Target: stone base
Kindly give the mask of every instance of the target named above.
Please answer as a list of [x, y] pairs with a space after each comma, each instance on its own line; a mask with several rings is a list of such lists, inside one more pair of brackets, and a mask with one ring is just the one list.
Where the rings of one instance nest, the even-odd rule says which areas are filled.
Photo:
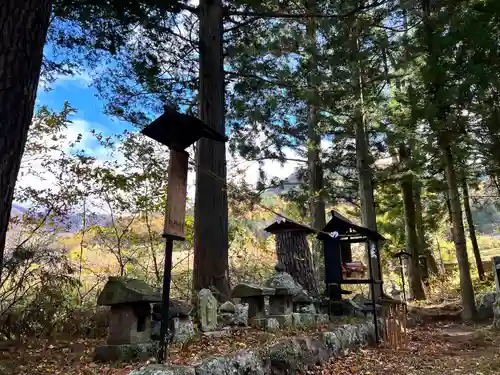
[[225, 329], [221, 330], [208, 332], [203, 332], [202, 335], [206, 337], [218, 338], [223, 337], [229, 336], [231, 334], [231, 330], [229, 329]]
[[329, 320], [328, 314], [316, 314], [296, 313], [292, 313], [293, 323], [293, 327], [311, 327], [320, 326], [326, 324], [328, 324]]
[[131, 372], [130, 375], [206, 375], [229, 374], [237, 375], [246, 374], [258, 375], [271, 374], [291, 374], [304, 373], [315, 368], [318, 363], [322, 363], [333, 357], [340, 357], [348, 350], [358, 345], [363, 345], [374, 343], [374, 328], [372, 323], [366, 322], [358, 325], [346, 325], [336, 328], [330, 332], [324, 332], [314, 337], [302, 336], [286, 338], [269, 347], [253, 350], [243, 350], [223, 356], [205, 358], [191, 367], [160, 365], [149, 366]]
[[157, 352], [157, 347], [156, 343], [152, 342], [150, 343], [135, 344], [115, 345], [105, 345], [95, 347], [94, 361], [101, 361], [110, 362], [119, 361], [127, 361], [136, 359], [145, 360], [155, 356]]
[[328, 314], [315, 314], [295, 313], [288, 315], [274, 315], [263, 318], [253, 318], [250, 323], [252, 327], [267, 330], [273, 330], [281, 328], [296, 327], [313, 327], [328, 324], [329, 320]]
[[330, 322], [330, 318], [328, 314], [316, 314], [316, 320], [318, 325], [324, 325], [329, 323]]
[[162, 365], [159, 364], [155, 365], [151, 365], [131, 372], [130, 375], [195, 375], [195, 369], [192, 367], [179, 366], [169, 365]]
[[[172, 343], [183, 343], [187, 341], [191, 338], [196, 335], [193, 323], [190, 317], [184, 317], [180, 318], [176, 317], [171, 320], [174, 326], [170, 328], [174, 331], [173, 332]], [[160, 334], [161, 322], [157, 321], [153, 321], [151, 339], [154, 341], [160, 341]]]
[[273, 315], [275, 316], [270, 316], [262, 318], [252, 318], [250, 321], [250, 325], [255, 328], [267, 330], [274, 330], [282, 328], [291, 327], [293, 323], [292, 320], [292, 315]]
[[267, 325], [267, 318], [251, 318], [249, 322], [250, 326], [254, 328], [262, 329], [266, 329]]
[[174, 326], [174, 335], [172, 341], [174, 343], [183, 343], [187, 341], [191, 338], [196, 335], [196, 334], [192, 320], [188, 316], [188, 318], [173, 318]]
[[293, 315], [291, 314], [287, 315], [274, 315], [269, 317], [277, 320], [280, 328], [285, 328], [292, 327], [293, 325]]

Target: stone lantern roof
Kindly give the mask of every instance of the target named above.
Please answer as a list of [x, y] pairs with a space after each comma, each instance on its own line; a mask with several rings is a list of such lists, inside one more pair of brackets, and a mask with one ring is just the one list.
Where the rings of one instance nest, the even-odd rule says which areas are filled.
[[100, 305], [109, 306], [122, 304], [141, 303], [141, 302], [150, 303], [161, 302], [161, 293], [156, 290], [145, 282], [141, 280], [123, 277], [110, 276], [97, 300], [97, 304]]

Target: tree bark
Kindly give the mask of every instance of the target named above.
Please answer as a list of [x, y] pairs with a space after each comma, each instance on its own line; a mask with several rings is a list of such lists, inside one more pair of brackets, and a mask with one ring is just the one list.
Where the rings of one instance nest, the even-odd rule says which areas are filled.
[[[309, 142], [307, 146], [308, 154], [309, 204], [311, 219], [311, 226], [316, 229], [321, 230], [326, 226], [325, 203], [323, 189], [323, 167], [321, 161], [321, 135], [318, 130], [319, 114], [318, 94], [316, 81], [317, 79], [317, 69], [316, 54], [317, 54], [316, 21], [314, 17], [310, 17], [307, 24], [307, 31], [310, 50], [311, 55], [308, 63], [309, 67], [308, 84], [309, 93], [308, 98], [309, 111], [308, 118], [308, 138]], [[313, 257], [315, 262], [312, 266], [316, 265], [319, 275], [323, 272], [324, 268], [319, 265], [324, 262], [323, 257], [323, 242], [315, 238], [313, 241]], [[316, 0], [308, 0], [308, 11], [314, 15], [316, 12]]]
[[[353, 78], [353, 84], [355, 91], [354, 125], [355, 129], [356, 151], [356, 163], [359, 181], [359, 189], [362, 219], [363, 225], [372, 230], [377, 230], [375, 206], [373, 190], [372, 172], [365, 128], [365, 122], [363, 84], [362, 74], [358, 59], [358, 34], [357, 27], [353, 21], [350, 26], [351, 57], [352, 61], [351, 65]], [[377, 254], [378, 259], [370, 257], [372, 273], [371, 277], [376, 280], [381, 280], [382, 276], [379, 264], [380, 254]], [[382, 297], [382, 284], [376, 284], [374, 288], [375, 299]]]
[[276, 234], [276, 249], [278, 262], [282, 263], [289, 274], [304, 288], [312, 295], [319, 295], [319, 287], [317, 278], [313, 268], [312, 258], [308, 243], [306, 234], [298, 232], [289, 231]]
[[461, 205], [453, 156], [451, 149], [444, 135], [440, 135], [440, 146], [443, 156], [445, 167], [445, 171], [448, 187], [448, 194], [450, 203], [451, 215], [452, 219], [453, 237], [455, 242], [456, 254], [459, 268], [461, 292], [463, 308], [462, 315], [465, 320], [473, 319], [476, 313], [474, 293], [470, 272], [470, 266], [468, 260], [465, 234], [462, 217]]
[[[419, 260], [419, 239], [417, 233], [416, 224], [417, 224], [414, 198], [413, 175], [410, 170], [402, 175], [401, 185], [405, 219], [406, 245], [407, 252], [411, 254], [408, 264], [409, 288], [410, 293], [413, 299], [420, 300], [425, 299], [425, 294], [422, 283], [421, 270]], [[402, 163], [407, 164], [409, 156], [405, 145], [401, 144], [399, 148], [400, 159]]]
[[429, 104], [435, 107], [435, 115], [429, 118], [430, 125], [436, 134], [443, 161], [448, 190], [449, 204], [457, 259], [459, 268], [462, 302], [463, 306], [462, 317], [466, 320], [473, 319], [476, 313], [474, 294], [470, 272], [470, 266], [468, 261], [464, 228], [462, 218], [461, 204], [460, 199], [453, 155], [449, 138], [448, 119], [447, 113], [449, 105], [443, 102], [439, 94], [445, 85], [445, 77], [438, 71], [440, 55], [439, 47], [434, 41], [435, 35], [440, 36], [439, 32], [434, 29], [434, 24], [431, 18], [431, 0], [422, 0], [424, 34], [427, 51], [427, 65], [432, 69], [429, 69], [429, 76], [426, 83]]
[[26, 141], [33, 114], [43, 55], [43, 50], [48, 28], [53, 0], [1, 0], [0, 5], [0, 280], [3, 266], [4, 251], [15, 186]]
[[479, 277], [480, 281], [485, 279], [484, 269], [478, 244], [475, 229], [475, 227], [472, 215], [469, 198], [468, 186], [466, 177], [462, 177], [462, 185], [464, 208], [465, 212], [471, 241]]
[[[226, 161], [225, 144], [209, 140], [203, 139], [197, 143], [195, 212], [194, 235], [194, 256], [193, 287], [194, 291], [212, 286], [216, 287], [221, 294], [228, 296], [230, 292], [228, 269], [228, 206], [226, 184]], [[223, 22], [222, 0], [201, 0], [199, 8], [200, 29], [199, 33], [200, 71], [199, 111], [201, 120], [220, 133], [225, 134], [224, 114], [225, 116], [223, 56], [222, 43]]]
[[421, 185], [418, 181], [414, 181], [414, 197], [416, 218], [416, 222], [417, 234], [419, 242], [419, 250], [422, 254], [426, 256], [427, 262], [429, 269], [432, 274], [437, 275], [440, 273], [438, 265], [430, 247], [428, 245], [425, 234], [421, 196]]

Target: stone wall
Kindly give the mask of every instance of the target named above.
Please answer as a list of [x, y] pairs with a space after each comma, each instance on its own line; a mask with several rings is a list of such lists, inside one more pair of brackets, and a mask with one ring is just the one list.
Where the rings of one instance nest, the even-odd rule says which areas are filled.
[[288, 338], [269, 348], [239, 351], [225, 356], [207, 358], [192, 366], [181, 366], [153, 365], [134, 371], [129, 375], [215, 375], [219, 374], [250, 375], [272, 375], [291, 374], [306, 370], [333, 357], [340, 357], [344, 355], [346, 350], [375, 342], [375, 335], [373, 323], [367, 322], [358, 325], [349, 324], [341, 326], [330, 332], [324, 332], [312, 337], [304, 336]]

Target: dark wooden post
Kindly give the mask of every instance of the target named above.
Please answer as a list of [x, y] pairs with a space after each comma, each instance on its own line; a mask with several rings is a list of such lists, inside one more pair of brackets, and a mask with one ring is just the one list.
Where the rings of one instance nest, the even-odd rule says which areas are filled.
[[338, 281], [342, 279], [342, 263], [340, 247], [340, 241], [337, 240], [331, 237], [325, 236], [323, 239], [324, 246], [325, 272], [325, 280], [326, 294], [330, 299], [332, 301], [338, 301], [342, 299], [341, 292], [341, 287]]
[[195, 117], [177, 112], [175, 107], [166, 105], [163, 114], [143, 129], [141, 133], [162, 144], [169, 147], [170, 151], [167, 200], [165, 215], [164, 231], [163, 236], [166, 240], [162, 295], [162, 318], [160, 330], [160, 343], [157, 357], [158, 363], [164, 363], [167, 353], [169, 333], [169, 305], [172, 262], [173, 240], [184, 241], [184, 225], [187, 188], [187, 179], [189, 156], [185, 149], [200, 139], [204, 138], [220, 142], [227, 142], [227, 137], [216, 132], [200, 120]]

